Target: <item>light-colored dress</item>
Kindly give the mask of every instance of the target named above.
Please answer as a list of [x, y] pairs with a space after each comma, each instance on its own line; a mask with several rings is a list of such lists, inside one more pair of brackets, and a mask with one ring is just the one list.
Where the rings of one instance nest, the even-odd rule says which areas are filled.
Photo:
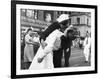
[[[53, 53], [52, 55], [53, 51], [54, 50], [58, 50], [60, 47], [61, 42], [60, 37], [64, 34], [62, 32], [57, 29], [54, 31], [47, 37], [45, 43], [46, 41], [47, 45], [44, 49], [40, 46], [31, 64], [29, 68], [31, 70], [36, 70], [45, 69], [49, 69], [54, 68], [53, 61]], [[45, 56], [42, 62], [40, 63], [38, 63], [38, 58], [43, 58], [41, 57]]]
[[89, 36], [88, 38], [86, 37], [84, 41], [84, 51], [83, 51], [86, 61], [89, 61], [90, 50], [91, 44], [91, 38]]
[[33, 44], [31, 44], [32, 42], [32, 36], [31, 38], [29, 34], [28, 33], [25, 37], [25, 42], [24, 55], [24, 62], [32, 62], [34, 55], [34, 53]]

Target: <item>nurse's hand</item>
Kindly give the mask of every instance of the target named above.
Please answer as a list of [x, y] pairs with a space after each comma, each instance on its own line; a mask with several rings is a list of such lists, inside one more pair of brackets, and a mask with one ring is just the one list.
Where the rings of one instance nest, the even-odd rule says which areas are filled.
[[43, 40], [41, 40], [41, 45], [43, 49], [47, 46], [47, 43]]
[[38, 58], [37, 62], [38, 60], [38, 63], [41, 63], [42, 62], [44, 58]]

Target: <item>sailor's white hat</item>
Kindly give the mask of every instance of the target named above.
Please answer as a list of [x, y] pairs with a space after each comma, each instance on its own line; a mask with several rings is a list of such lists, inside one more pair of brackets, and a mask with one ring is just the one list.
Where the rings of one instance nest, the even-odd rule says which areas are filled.
[[69, 14], [62, 14], [59, 16], [60, 17], [56, 19], [58, 20], [56, 21], [61, 22], [65, 20], [69, 19]]

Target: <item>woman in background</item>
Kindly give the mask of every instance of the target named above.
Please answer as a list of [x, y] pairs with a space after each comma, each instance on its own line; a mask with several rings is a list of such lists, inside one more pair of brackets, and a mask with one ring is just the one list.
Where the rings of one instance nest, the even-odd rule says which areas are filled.
[[25, 44], [24, 53], [24, 57], [25, 69], [29, 69], [28, 68], [30, 65], [32, 61], [34, 56], [34, 52], [33, 45], [34, 44], [33, 39], [31, 33], [32, 35], [32, 29], [29, 28], [27, 31], [27, 34], [25, 36]]

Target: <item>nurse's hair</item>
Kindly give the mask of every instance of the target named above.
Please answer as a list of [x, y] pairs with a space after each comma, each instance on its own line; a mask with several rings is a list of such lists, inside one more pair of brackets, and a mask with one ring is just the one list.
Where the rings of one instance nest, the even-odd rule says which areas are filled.
[[69, 27], [65, 29], [64, 34], [66, 36], [68, 32], [68, 31], [73, 29], [73, 25], [70, 25]]

